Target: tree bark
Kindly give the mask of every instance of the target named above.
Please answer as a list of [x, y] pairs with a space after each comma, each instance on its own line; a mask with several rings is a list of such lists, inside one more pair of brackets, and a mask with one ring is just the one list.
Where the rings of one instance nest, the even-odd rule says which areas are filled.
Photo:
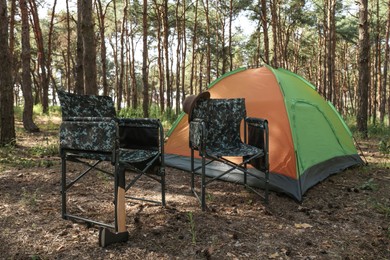
[[102, 66], [102, 79], [103, 91], [103, 95], [107, 96], [109, 92], [108, 84], [107, 79], [107, 64], [106, 53], [105, 30], [105, 26], [106, 28], [105, 21], [105, 17], [107, 12], [107, 8], [111, 2], [109, 2], [106, 6], [104, 10], [103, 9], [102, 5], [101, 0], [99, 0], [96, 2], [98, 13], [98, 17], [100, 36], [101, 40], [100, 45], [101, 51], [100, 49], [100, 54]]
[[[75, 90], [74, 90], [76, 94], [83, 94], [85, 93], [84, 84], [84, 74], [83, 53], [83, 38], [82, 33], [83, 35], [82, 29], [83, 17], [82, 13], [83, 5], [83, 0], [77, 0], [77, 40], [76, 61], [76, 73]], [[69, 11], [68, 4], [69, 0], [65, 0], [67, 1], [67, 19], [69, 22]], [[71, 91], [70, 86], [69, 84], [68, 89], [68, 91]], [[68, 24], [68, 31], [70, 31], [70, 27]]]
[[261, 0], [261, 21], [263, 30], [264, 40], [264, 55], [265, 61], [268, 65], [270, 61], [269, 58], [269, 43], [268, 30], [267, 13], [266, 0]]
[[156, 0], [153, 1], [157, 20], [157, 30], [156, 28], [157, 34], [157, 65], [158, 69], [159, 89], [159, 101], [161, 112], [165, 112], [165, 99], [164, 90], [165, 88], [164, 73], [163, 56], [161, 36], [162, 28], [162, 20], [163, 15], [161, 11], [160, 5], [158, 4]]
[[182, 42], [183, 46], [182, 51], [182, 63], [181, 70], [182, 68], [181, 81], [181, 88], [182, 86], [181, 92], [181, 96], [182, 98], [181, 103], [183, 103], [185, 98], [185, 84], [186, 64], [187, 45], [186, 26], [186, 0], [183, 0], [182, 19], [182, 24], [183, 32]]
[[[206, 70], [207, 70], [206, 77], [206, 85], [209, 85], [211, 81], [211, 40], [210, 21], [209, 4], [209, 0], [206, 0], [206, 3], [204, 7], [206, 18], [206, 26], [207, 36], [206, 34], [207, 39], [206, 40], [207, 44], [206, 63], [207, 63]], [[201, 79], [200, 77], [200, 81], [201, 83]], [[202, 92], [202, 88], [201, 91], [199, 92]]]
[[142, 12], [143, 18], [143, 57], [142, 70], [143, 92], [143, 113], [145, 118], [149, 117], [149, 93], [148, 72], [148, 63], [147, 65], [148, 59], [148, 29], [147, 4], [147, 0], [143, 0], [143, 14]]
[[[48, 85], [50, 82], [52, 72], [51, 68], [52, 54], [52, 43], [53, 33], [54, 23], [55, 13], [57, 2], [57, 0], [54, 0], [53, 6], [52, 9], [51, 18], [49, 27], [48, 40], [48, 47], [46, 63], [46, 67], [48, 80]], [[56, 93], [55, 82], [53, 82], [53, 99], [51, 100], [55, 101]]]
[[[177, 0], [175, 14], [176, 12], [176, 33], [177, 37], [176, 56], [176, 78], [175, 76], [176, 94], [175, 102], [176, 114], [180, 113], [179, 112], [180, 106], [180, 82], [181, 64], [181, 59], [180, 55], [182, 46], [181, 24], [179, 11], [180, 1], [178, 1]], [[185, 30], [184, 27], [183, 30]]]
[[369, 66], [370, 50], [368, 24], [368, 0], [359, 0], [359, 58], [358, 69], [359, 73], [358, 92], [358, 100], [357, 123], [357, 130], [361, 133], [363, 138], [368, 138], [367, 120], [368, 122], [368, 93], [370, 78], [370, 70]]
[[120, 45], [121, 43], [120, 56], [120, 69], [118, 86], [117, 101], [117, 111], [120, 111], [123, 97], [123, 92], [124, 88], [123, 86], [124, 82], [125, 68], [125, 63], [124, 59], [125, 53], [125, 34], [126, 28], [125, 28], [127, 16], [127, 12], [128, 4], [126, 0], [124, 9], [121, 32]]
[[[83, 51], [84, 78], [85, 92], [87, 94], [98, 94], [97, 84], [96, 63], [96, 49], [95, 45], [94, 24], [92, 14], [92, 0], [82, 0], [83, 4], [81, 12], [83, 17], [82, 20], [82, 29]], [[80, 10], [77, 11], [80, 12]]]
[[21, 55], [22, 63], [22, 87], [24, 99], [23, 120], [23, 125], [26, 131], [31, 132], [38, 132], [39, 128], [35, 124], [33, 121], [33, 105], [32, 86], [30, 66], [31, 56], [30, 38], [29, 31], [28, 13], [27, 4], [25, 0], [19, 0], [22, 20], [22, 51]]
[[163, 3], [163, 33], [164, 43], [163, 48], [164, 46], [165, 60], [165, 67], [166, 87], [166, 100], [167, 108], [171, 108], [172, 107], [171, 100], [171, 81], [170, 76], [169, 59], [170, 61], [169, 52], [169, 34], [168, 13], [168, 0], [164, 0]]
[[[380, 113], [380, 122], [384, 124], [384, 120], [386, 113], [386, 101], [388, 104], [388, 116], [390, 113], [390, 96], [388, 101], [386, 100], [387, 90], [386, 92], [387, 84], [388, 70], [390, 55], [390, 48], [389, 44], [390, 36], [390, 0], [388, 1], [387, 20], [386, 32], [385, 43], [385, 51], [383, 69], [383, 74], [381, 88], [380, 93], [381, 91], [381, 96], [380, 109], [379, 107]], [[390, 125], [390, 119], [389, 121], [389, 127]]]
[[189, 93], [191, 96], [194, 92], [194, 88], [193, 84], [195, 75], [194, 68], [195, 70], [196, 51], [197, 42], [198, 14], [198, 6], [199, 0], [195, 0], [194, 21], [193, 33], [192, 40], [192, 56], [191, 61], [192, 67], [191, 65], [190, 84], [190, 89]]
[[278, 39], [277, 34], [278, 36], [277, 29], [277, 20], [278, 22], [277, 9], [278, 4], [277, 0], [272, 0], [270, 1], [271, 13], [271, 21], [273, 40], [273, 53], [272, 66], [277, 68], [279, 66], [278, 55]]
[[41, 98], [43, 113], [48, 113], [48, 103], [49, 105], [48, 97], [49, 79], [48, 74], [46, 70], [46, 56], [43, 37], [38, 15], [38, 10], [36, 5], [36, 1], [30, 0], [29, 1], [30, 8], [33, 20], [33, 27], [38, 53], [38, 67], [40, 71], [39, 80], [41, 86], [42, 94], [41, 92], [42, 98]]
[[7, 4], [7, 0], [0, 0], [0, 69], [1, 70], [0, 77], [0, 147], [15, 142], [16, 140], [14, 121], [13, 87], [12, 80], [12, 60], [10, 55], [10, 51], [8, 43], [8, 25]]

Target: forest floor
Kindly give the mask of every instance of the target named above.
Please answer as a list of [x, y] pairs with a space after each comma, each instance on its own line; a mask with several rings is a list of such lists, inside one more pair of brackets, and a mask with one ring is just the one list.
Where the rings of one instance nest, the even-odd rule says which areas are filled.
[[[303, 202], [299, 203], [282, 194], [271, 192], [269, 205], [265, 207], [260, 198], [239, 185], [225, 182], [215, 182], [210, 186], [207, 200], [210, 210], [203, 212], [189, 188], [190, 176], [187, 172], [171, 168], [166, 168], [167, 186], [167, 206], [163, 208], [146, 202], [130, 201], [126, 203], [128, 242], [102, 248], [98, 246], [98, 228], [62, 219], [60, 188], [61, 166], [58, 154], [58, 130], [59, 118], [39, 119], [42, 132], [30, 134], [25, 133], [18, 122], [18, 142], [15, 147], [1, 148], [0, 153], [0, 259], [390, 259], [390, 158], [379, 153], [378, 140], [358, 141], [368, 162], [368, 166], [354, 168], [332, 176], [309, 190], [305, 195]], [[104, 221], [113, 220], [112, 180], [103, 174], [87, 175], [85, 181], [74, 186], [74, 190], [69, 196], [69, 210]], [[139, 195], [149, 195], [158, 198], [161, 191], [142, 182], [132, 192]], [[69, 171], [76, 171], [76, 166], [70, 165]], [[95, 184], [97, 193], [90, 195]]]

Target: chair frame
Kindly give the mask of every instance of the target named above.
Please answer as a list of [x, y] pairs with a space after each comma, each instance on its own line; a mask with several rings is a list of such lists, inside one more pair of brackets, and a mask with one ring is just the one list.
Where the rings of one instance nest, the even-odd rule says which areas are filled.
[[[238, 170], [244, 173], [244, 186], [252, 191], [264, 199], [264, 203], [268, 205], [269, 199], [269, 134], [268, 121], [264, 119], [243, 116], [244, 124], [244, 144], [252, 145], [248, 141], [247, 131], [248, 127], [253, 127], [261, 129], [263, 134], [263, 140], [264, 146], [262, 147], [263, 153], [253, 155], [247, 158], [243, 158], [242, 162], [237, 164], [223, 157], [218, 157], [208, 154], [206, 150], [207, 142], [207, 127], [205, 119], [197, 118], [191, 119], [190, 124], [190, 140], [189, 144], [191, 152], [191, 190], [195, 196], [199, 201], [201, 205], [202, 211], [206, 211], [206, 189], [207, 185], [219, 179], [223, 176], [235, 170]], [[264, 188], [264, 195], [261, 194], [247, 183], [247, 174], [256, 178], [256, 179], [263, 180], [262, 178], [251, 173], [247, 168], [247, 164], [254, 160], [255, 159], [264, 158], [262, 170], [264, 173], [264, 178], [265, 183]], [[215, 161], [219, 161], [231, 167], [231, 168], [214, 177], [206, 179], [206, 166]], [[195, 173], [201, 169], [201, 178], [200, 197], [195, 188]], [[201, 166], [195, 168], [194, 163], [196, 149], [201, 157]], [[192, 129], [201, 136], [191, 136], [191, 131]], [[202, 102], [209, 102], [207, 101], [199, 101]]]
[[[125, 202], [126, 198], [130, 198], [160, 204], [165, 207], [166, 203], [165, 198], [165, 173], [164, 150], [164, 134], [161, 122], [157, 119], [125, 118], [116, 118], [116, 115], [108, 116], [103, 115], [110, 112], [102, 111], [103, 116], [91, 117], [71, 117], [63, 116], [63, 121], [60, 127], [61, 184], [61, 215], [63, 219], [81, 221], [86, 223], [91, 226], [95, 225], [99, 227], [99, 245], [103, 247], [113, 243], [128, 241], [128, 233], [126, 227], [126, 221]], [[68, 213], [67, 207], [67, 191], [76, 183], [93, 170], [102, 172], [114, 178], [114, 223], [110, 224], [81, 216]], [[120, 156], [121, 146], [119, 130], [122, 127], [139, 127], [137, 128], [150, 127], [155, 128], [158, 133], [158, 152], [142, 170], [134, 166], [130, 162], [122, 161]], [[85, 124], [86, 128], [94, 123], [99, 132], [105, 129], [99, 129], [101, 122], [109, 124], [114, 129], [109, 138], [112, 138], [112, 142], [109, 148], [104, 151], [96, 151], [84, 148], [78, 150], [77, 145], [70, 148], [63, 144], [67, 129], [67, 124], [72, 124], [72, 122], [81, 125]], [[143, 198], [128, 197], [124, 194], [143, 176], [147, 176], [161, 184], [161, 201], [150, 200]], [[80, 172], [74, 179], [68, 181], [67, 172], [67, 161], [71, 162], [80, 163], [87, 167], [84, 171]], [[156, 161], [159, 165], [159, 178], [152, 176], [146, 172]], [[134, 172], [138, 175], [126, 186], [125, 174], [128, 170]], [[113, 172], [107, 171], [98, 166], [104, 161], [110, 161], [113, 167]], [[66, 95], [67, 98], [77, 97], [78, 99], [89, 98], [92, 96], [77, 95], [59, 91], [59, 95]], [[95, 99], [108, 98], [103, 96], [93, 96]], [[95, 108], [96, 104], [89, 100], [91, 104], [87, 104]], [[92, 158], [96, 156], [101, 156], [101, 158]], [[61, 104], [63, 109], [66, 104]], [[114, 229], [113, 233], [108, 229]], [[68, 141], [72, 139], [71, 136]]]

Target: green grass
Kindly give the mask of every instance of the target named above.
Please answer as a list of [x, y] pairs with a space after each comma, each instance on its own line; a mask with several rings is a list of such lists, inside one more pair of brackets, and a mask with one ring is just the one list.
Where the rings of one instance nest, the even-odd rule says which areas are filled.
[[26, 149], [21, 149], [13, 145], [7, 145], [0, 148], [0, 168], [6, 166], [22, 168], [41, 167], [50, 167], [54, 165], [54, 163], [50, 157], [53, 156], [57, 156], [59, 152], [58, 144], [48, 144], [46, 145], [39, 145]]
[[187, 214], [189, 222], [190, 228], [191, 240], [193, 244], [196, 244], [196, 227], [195, 223], [194, 216], [193, 212], [188, 212]]

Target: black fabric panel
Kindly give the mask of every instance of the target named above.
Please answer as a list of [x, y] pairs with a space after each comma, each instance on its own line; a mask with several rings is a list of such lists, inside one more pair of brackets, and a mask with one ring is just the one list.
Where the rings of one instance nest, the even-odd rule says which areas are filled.
[[159, 147], [159, 129], [155, 128], [135, 127], [123, 126], [119, 126], [119, 132], [120, 148], [130, 149], [157, 150]]
[[[265, 141], [264, 140], [264, 129], [257, 126], [251, 125], [253, 124], [248, 124], [248, 144], [255, 147], [259, 148], [265, 151], [264, 146]], [[261, 157], [256, 159], [251, 160], [250, 163], [253, 167], [259, 170], [264, 171], [265, 169], [265, 155]]]

